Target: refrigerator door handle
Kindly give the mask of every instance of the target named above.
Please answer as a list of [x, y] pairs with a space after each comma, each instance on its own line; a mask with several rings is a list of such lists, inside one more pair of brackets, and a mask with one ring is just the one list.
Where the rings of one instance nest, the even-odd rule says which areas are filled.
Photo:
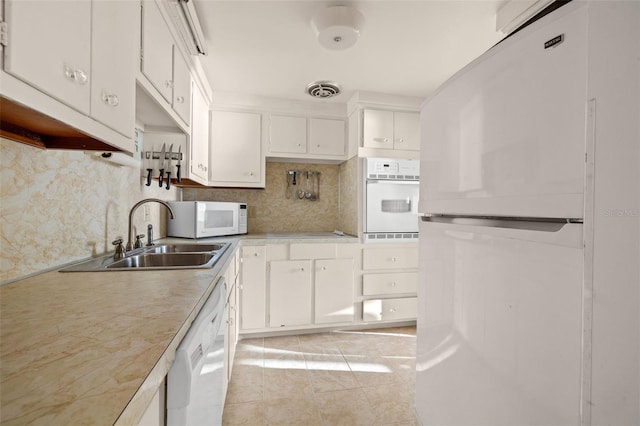
[[468, 231], [499, 236], [527, 241], [532, 241], [569, 247], [580, 248], [584, 247], [582, 220], [570, 219], [542, 219], [482, 217], [426, 215], [420, 215], [421, 221], [450, 227], [450, 229], [462, 232]]

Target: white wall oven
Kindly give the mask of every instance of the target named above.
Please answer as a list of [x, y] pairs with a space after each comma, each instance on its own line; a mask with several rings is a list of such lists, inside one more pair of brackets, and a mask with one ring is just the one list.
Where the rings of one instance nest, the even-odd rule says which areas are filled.
[[365, 172], [364, 211], [364, 234], [365, 242], [379, 242], [386, 241], [390, 242], [411, 241], [417, 241], [418, 235], [418, 206], [420, 169], [419, 160], [379, 158], [365, 158], [364, 168]]

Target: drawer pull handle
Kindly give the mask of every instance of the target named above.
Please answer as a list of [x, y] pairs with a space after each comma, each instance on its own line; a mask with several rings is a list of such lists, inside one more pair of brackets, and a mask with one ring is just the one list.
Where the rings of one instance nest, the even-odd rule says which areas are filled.
[[397, 283], [396, 282], [392, 282], [391, 285], [392, 287], [396, 287], [397, 285]]
[[393, 313], [397, 311], [396, 310], [395, 308], [391, 308], [390, 307], [389, 312]]

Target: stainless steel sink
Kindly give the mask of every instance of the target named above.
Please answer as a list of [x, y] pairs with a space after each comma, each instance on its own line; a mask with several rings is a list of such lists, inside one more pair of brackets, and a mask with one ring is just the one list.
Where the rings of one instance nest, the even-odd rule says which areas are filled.
[[146, 253], [128, 257], [106, 266], [110, 269], [137, 268], [156, 269], [160, 268], [164, 269], [170, 267], [177, 267], [181, 268], [190, 267], [209, 267], [209, 262], [213, 263], [216, 257], [212, 254], [200, 253], [182, 253], [178, 254], [174, 253], [156, 254]]
[[61, 270], [61, 272], [86, 272], [134, 270], [157, 270], [180, 269], [201, 269], [212, 268], [231, 243], [221, 243], [219, 244], [167, 244], [137, 249], [128, 252], [125, 258], [117, 259], [111, 254], [80, 263]]
[[145, 253], [200, 253], [223, 250], [226, 246], [223, 244], [167, 244], [148, 248], [150, 249], [145, 250]]

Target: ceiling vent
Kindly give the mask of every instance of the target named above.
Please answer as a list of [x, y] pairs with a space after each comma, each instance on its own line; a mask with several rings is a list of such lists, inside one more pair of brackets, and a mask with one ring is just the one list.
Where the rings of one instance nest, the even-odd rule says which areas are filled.
[[328, 81], [318, 81], [308, 85], [306, 90], [309, 95], [315, 98], [330, 98], [336, 96], [341, 93], [341, 87], [336, 83]]

